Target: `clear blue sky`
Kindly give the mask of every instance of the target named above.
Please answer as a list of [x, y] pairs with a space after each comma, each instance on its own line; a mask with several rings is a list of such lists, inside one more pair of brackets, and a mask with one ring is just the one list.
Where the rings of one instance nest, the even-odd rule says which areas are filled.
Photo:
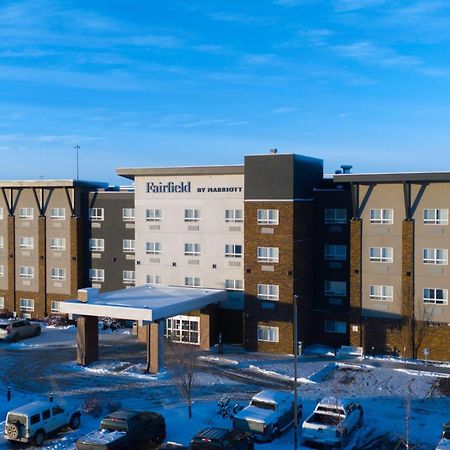
[[450, 2], [446, 0], [129, 0], [31, 0], [19, 2], [4, 0], [0, 1], [0, 179], [31, 178], [63, 178], [75, 176], [75, 145], [80, 145], [80, 178], [119, 182], [114, 173], [115, 167], [214, 164], [240, 164], [245, 154], [265, 153], [270, 148], [324, 158], [326, 171], [332, 171], [343, 163], [351, 163], [357, 172], [382, 171], [450, 170]]

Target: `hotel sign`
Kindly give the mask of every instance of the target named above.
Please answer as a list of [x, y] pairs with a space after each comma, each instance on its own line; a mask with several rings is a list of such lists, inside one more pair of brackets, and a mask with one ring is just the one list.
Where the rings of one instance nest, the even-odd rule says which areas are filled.
[[[161, 182], [157, 183], [153, 182], [146, 182], [146, 193], [191, 193], [191, 182], [182, 182], [176, 183], [169, 181], [171, 182]], [[240, 192], [244, 191], [242, 186], [227, 186], [225, 187], [197, 187], [194, 191], [201, 193], [209, 193]]]

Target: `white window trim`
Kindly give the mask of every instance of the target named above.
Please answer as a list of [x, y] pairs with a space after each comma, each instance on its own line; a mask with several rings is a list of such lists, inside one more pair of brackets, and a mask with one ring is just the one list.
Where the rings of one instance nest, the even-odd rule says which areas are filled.
[[89, 211], [89, 217], [91, 221], [104, 221], [104, 208], [90, 208]]
[[158, 255], [162, 254], [162, 243], [158, 242], [146, 242], [146, 254], [151, 255]]
[[[105, 270], [103, 269], [95, 268], [91, 268], [90, 271], [89, 276], [90, 274], [90, 281], [97, 282], [104, 282], [105, 272]], [[93, 274], [96, 273], [96, 275]]]
[[[258, 325], [257, 330], [257, 340], [260, 342], [267, 342], [278, 343], [279, 341], [279, 327], [267, 326], [262, 325]], [[267, 338], [261, 337], [260, 332], [267, 332]], [[274, 333], [274, 339], [270, 339], [271, 332], [272, 333]]]
[[34, 312], [34, 299], [24, 298], [20, 298], [19, 303], [20, 311], [30, 312]]
[[[369, 250], [369, 258], [370, 262], [383, 263], [393, 263], [393, 247], [370, 247]], [[379, 249], [380, 251], [380, 256], [373, 256], [371, 255], [372, 249]], [[391, 256], [383, 256], [383, 250], [387, 250], [385, 249], [390, 249], [391, 251]]]
[[[279, 261], [279, 248], [277, 247], [257, 247], [257, 260], [258, 262], [269, 263], [278, 263]], [[274, 255], [271, 254], [274, 253]]]
[[244, 289], [244, 281], [241, 279], [226, 279], [225, 282], [225, 289], [231, 291], [243, 291]]
[[[65, 220], [65, 208], [51, 208], [50, 213], [50, 218], [53, 220]], [[63, 215], [59, 214], [62, 210], [62, 214]]]
[[5, 273], [4, 270], [4, 265], [0, 265], [0, 278], [3, 278]]
[[32, 237], [26, 236], [23, 236], [19, 237], [19, 248], [22, 249], [34, 249], [34, 238]]
[[[375, 224], [393, 224], [394, 222], [394, 209], [392, 208], [376, 208], [374, 209], [370, 209], [370, 213], [369, 219], [370, 217], [370, 223]], [[375, 211], [379, 212], [379, 218], [377, 217], [373, 217], [373, 213], [377, 212]]]
[[59, 313], [60, 311], [60, 301], [51, 301], [51, 313]]
[[0, 248], [4, 248], [4, 236], [0, 236]]
[[[63, 251], [66, 249], [65, 244], [65, 238], [51, 238], [50, 242], [50, 246], [51, 250], [62, 251]], [[57, 243], [60, 244], [62, 245], [57, 245]]]
[[[257, 287], [257, 298], [262, 300], [275, 301], [279, 301], [279, 285], [263, 284], [258, 284]], [[276, 292], [272, 294], [271, 291], [273, 288]]]
[[201, 245], [198, 243], [184, 243], [184, 255], [187, 256], [201, 256]]
[[[187, 276], [185, 277], [184, 278], [184, 286], [189, 287], [200, 287], [202, 286], [200, 277]], [[192, 282], [192, 283], [190, 282], [191, 280]], [[198, 280], [198, 284], [197, 282]]]
[[[428, 248], [424, 248], [423, 251], [423, 257], [422, 259], [424, 264], [435, 265], [448, 265], [448, 249]], [[439, 251], [444, 253], [444, 257], [438, 259], [438, 255]], [[432, 253], [432, 257], [426, 256], [426, 252], [428, 252]]]
[[[241, 258], [243, 255], [242, 247], [244, 247], [240, 244], [226, 244], [225, 247], [225, 257], [228, 258]], [[237, 247], [240, 247], [240, 252], [237, 251]]]
[[90, 251], [93, 252], [103, 252], [104, 250], [104, 239], [102, 238], [91, 238], [89, 241]]
[[34, 209], [31, 207], [23, 207], [19, 208], [19, 219], [24, 220], [33, 220], [34, 216]]
[[[147, 274], [146, 277], [146, 284], [157, 285], [162, 285], [162, 277], [159, 275]], [[154, 281], [150, 281], [151, 277], [153, 277]]]
[[[440, 305], [448, 305], [448, 289], [440, 288], [424, 288], [423, 291], [423, 300], [425, 304]], [[434, 292], [434, 296], [430, 296], [426, 297], [425, 292], [427, 290]], [[443, 299], [438, 299], [436, 293], [437, 295], [437, 291], [442, 291], [443, 295]]]
[[370, 300], [375, 301], [389, 302], [393, 302], [394, 298], [394, 290], [393, 286], [387, 285], [369, 285], [369, 296]]
[[66, 278], [66, 269], [64, 268], [51, 268], [51, 279], [54, 280], [65, 280]]
[[160, 209], [146, 209], [146, 221], [151, 222], [158, 222], [162, 220], [162, 210]]
[[123, 221], [128, 222], [134, 222], [135, 220], [135, 208], [123, 208], [122, 211], [122, 217]]
[[[241, 209], [226, 209], [225, 212], [225, 222], [228, 223], [242, 223], [244, 220], [244, 211]], [[242, 217], [236, 217], [240, 215]], [[229, 217], [226, 216], [229, 214]]]
[[[448, 225], [449, 210], [446, 208], [425, 208], [423, 211], [423, 223], [426, 225]], [[430, 212], [433, 211], [434, 213], [434, 218], [426, 218], [425, 219], [426, 211]], [[444, 213], [445, 219], [437, 218], [437, 213], [438, 211], [442, 212], [446, 212]]]
[[[34, 267], [32, 266], [20, 266], [19, 269], [20, 278], [23, 279], [34, 279]], [[24, 269], [23, 271], [21, 270]]]
[[[200, 222], [201, 220], [201, 210], [199, 209], [185, 209], [184, 212], [184, 221], [187, 222]], [[192, 212], [192, 216], [191, 214]]]
[[[135, 240], [129, 239], [124, 239], [123, 242], [123, 252], [126, 253], [134, 253], [135, 251]], [[131, 244], [127, 246], [125, 245], [129, 243]]]
[[124, 270], [123, 273], [123, 283], [126, 284], [134, 284], [135, 282], [135, 271], [129, 270]]
[[279, 223], [279, 210], [277, 209], [258, 209], [257, 212], [257, 224], [260, 225], [278, 225]]
[[1, 296], [0, 297], [0, 310], [3, 309], [5, 309], [5, 297]]

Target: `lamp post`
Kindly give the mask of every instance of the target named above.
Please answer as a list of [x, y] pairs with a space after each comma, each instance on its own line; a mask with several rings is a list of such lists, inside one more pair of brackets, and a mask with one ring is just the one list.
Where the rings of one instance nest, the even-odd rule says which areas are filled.
[[78, 145], [75, 146], [76, 154], [76, 166], [77, 180], [79, 180], [79, 152], [80, 146]]
[[297, 402], [298, 404], [297, 395], [297, 368], [298, 346], [298, 295], [294, 295], [293, 301], [294, 319], [294, 380], [294, 450], [297, 450], [298, 446], [298, 413]]

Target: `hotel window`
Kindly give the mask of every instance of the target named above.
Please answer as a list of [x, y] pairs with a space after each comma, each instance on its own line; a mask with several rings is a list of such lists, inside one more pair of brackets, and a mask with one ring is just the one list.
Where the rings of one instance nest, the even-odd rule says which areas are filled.
[[126, 284], [131, 284], [135, 283], [135, 271], [126, 270], [124, 271], [123, 272], [123, 283]]
[[200, 244], [196, 243], [185, 243], [184, 246], [184, 255], [187, 256], [200, 256], [201, 254], [201, 248]]
[[0, 297], [0, 309], [4, 309], [5, 307], [5, 299], [2, 295], [2, 297]]
[[123, 241], [123, 252], [127, 253], [131, 253], [135, 252], [135, 240], [131, 240], [125, 239]]
[[448, 305], [448, 290], [439, 288], [423, 288], [423, 300], [425, 304]]
[[239, 291], [243, 291], [244, 287], [244, 285], [243, 280], [238, 280], [229, 279], [225, 280], [225, 286], [226, 290]]
[[325, 245], [325, 260], [346, 260], [347, 252], [347, 247], [344, 245]]
[[346, 322], [342, 322], [329, 320], [325, 320], [325, 324], [324, 328], [325, 332], [332, 333], [336, 333], [345, 334], [347, 331], [347, 326]]
[[243, 221], [244, 219], [243, 214], [243, 210], [239, 209], [229, 209], [225, 210], [225, 222], [230, 223], [244, 222]]
[[276, 301], [280, 300], [279, 299], [279, 286], [277, 285], [263, 284], [258, 284], [257, 287], [257, 297], [260, 299]]
[[387, 301], [392, 302], [393, 300], [393, 286], [383, 285], [370, 285], [369, 288], [369, 296], [371, 300], [382, 301]]
[[201, 217], [201, 211], [197, 209], [185, 209], [184, 212], [184, 221], [187, 222], [196, 222], [200, 221]]
[[325, 209], [325, 223], [328, 224], [343, 224], [347, 223], [347, 210], [345, 209], [329, 208], [331, 209]]
[[51, 301], [51, 313], [59, 313], [60, 311], [60, 302], [58, 301]]
[[160, 209], [147, 209], [146, 212], [146, 220], [155, 222], [157, 221], [161, 221], [162, 217], [162, 213]]
[[20, 278], [25, 279], [34, 279], [34, 267], [30, 266], [20, 266], [19, 270], [20, 276]]
[[103, 221], [104, 219], [104, 209], [102, 208], [90, 208], [89, 212], [89, 216], [91, 221]]
[[132, 222], [136, 221], [135, 220], [135, 209], [133, 208], [123, 208], [122, 211], [122, 215], [123, 221]]
[[51, 208], [50, 214], [50, 218], [54, 220], [65, 220], [65, 209], [63, 208]]
[[158, 242], [146, 242], [146, 252], [147, 254], [158, 255], [162, 253], [162, 244]]
[[90, 279], [91, 281], [100, 282], [104, 282], [104, 279], [105, 273], [104, 269], [90, 269]]
[[424, 209], [424, 213], [423, 216], [424, 220], [424, 224], [447, 225], [448, 225], [448, 209]]
[[258, 262], [269, 262], [278, 263], [279, 261], [279, 248], [273, 247], [258, 247], [257, 250], [257, 258]]
[[0, 219], [3, 219], [3, 207], [0, 207]]
[[4, 277], [4, 266], [2, 265], [0, 265], [0, 278]]
[[149, 284], [161, 285], [162, 283], [162, 277], [159, 275], [147, 275], [146, 278], [146, 283]]
[[4, 248], [4, 237], [2, 236], [0, 236], [0, 248]]
[[33, 312], [34, 310], [34, 300], [32, 299], [24, 298], [20, 298], [20, 310], [26, 312]]
[[369, 258], [371, 262], [392, 263], [393, 261], [393, 248], [391, 247], [370, 247], [369, 250]]
[[20, 208], [19, 211], [19, 219], [30, 220], [34, 219], [33, 218], [33, 208]]
[[381, 224], [393, 224], [394, 220], [393, 222], [394, 210], [392, 209], [371, 209], [370, 212], [370, 223]]
[[33, 249], [34, 247], [34, 241], [33, 237], [20, 237], [19, 240], [19, 248], [22, 249]]
[[257, 214], [257, 223], [261, 225], [278, 225], [279, 221], [279, 210], [277, 209], [258, 209]]
[[230, 258], [241, 258], [242, 256], [242, 245], [228, 244], [226, 245], [225, 246], [225, 257]]
[[448, 249], [442, 249], [424, 248], [423, 251], [423, 263], [427, 264], [444, 265], [448, 265]]
[[65, 280], [66, 278], [66, 269], [62, 268], [51, 268], [51, 279], [54, 280]]
[[258, 325], [257, 332], [257, 337], [258, 341], [269, 342], [273, 342], [278, 343], [279, 341], [279, 327], [263, 326]]
[[90, 250], [96, 252], [100, 252], [104, 251], [104, 239], [94, 238], [93, 238], [89, 240]]
[[200, 287], [201, 285], [201, 281], [199, 277], [185, 277], [184, 281], [184, 285], [186, 286], [193, 287]]
[[346, 296], [347, 292], [347, 283], [344, 281], [325, 281], [325, 295], [328, 296]]
[[65, 250], [65, 238], [52, 238], [51, 241], [51, 245], [50, 243], [51, 250]]

